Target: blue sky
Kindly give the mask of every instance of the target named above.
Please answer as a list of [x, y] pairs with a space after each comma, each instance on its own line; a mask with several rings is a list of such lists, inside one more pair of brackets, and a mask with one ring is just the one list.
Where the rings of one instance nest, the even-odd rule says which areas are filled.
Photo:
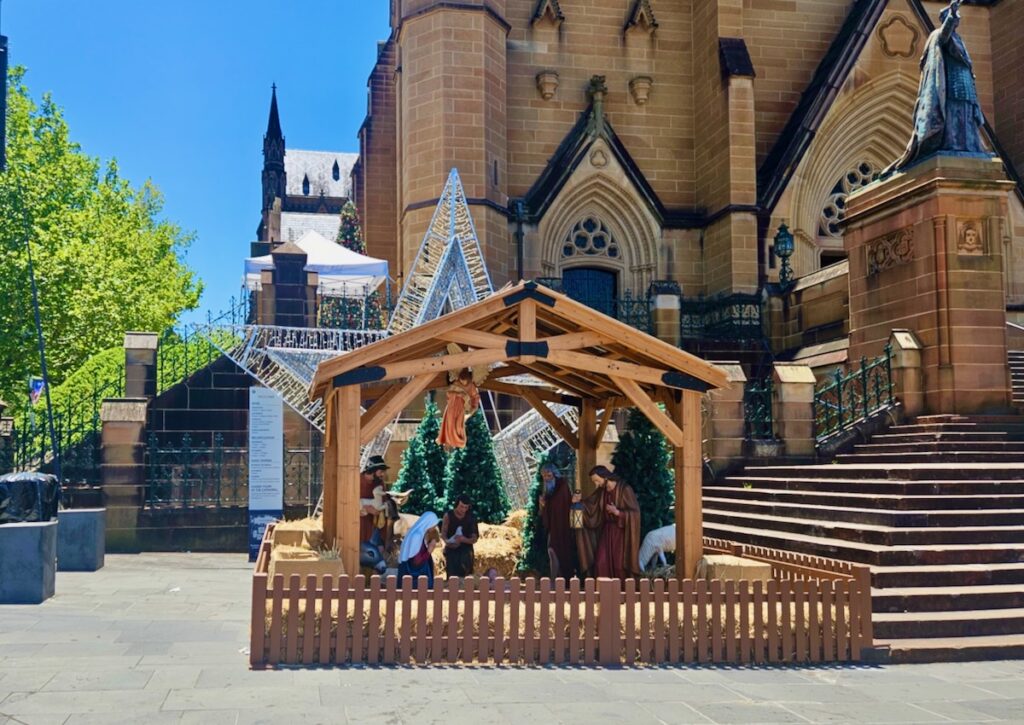
[[36, 99], [47, 90], [64, 109], [73, 137], [89, 155], [117, 159], [123, 175], [136, 185], [150, 177], [165, 195], [165, 216], [197, 234], [186, 260], [207, 286], [197, 315], [224, 308], [239, 288], [243, 264], [259, 220], [262, 137], [266, 125], [271, 83], [276, 82], [286, 144], [294, 148], [358, 151], [356, 134], [366, 112], [366, 81], [376, 56], [377, 41], [388, 37], [388, 0], [305, 0], [298, 2], [259, 0], [1, 0], [0, 31], [9, 38], [11, 63], [28, 67], [26, 81]]

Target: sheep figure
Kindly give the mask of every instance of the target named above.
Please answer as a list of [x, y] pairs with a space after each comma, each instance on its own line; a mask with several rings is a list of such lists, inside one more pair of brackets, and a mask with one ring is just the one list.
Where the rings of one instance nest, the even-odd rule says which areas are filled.
[[650, 531], [645, 537], [639, 549], [638, 562], [641, 572], [645, 571], [655, 557], [659, 557], [662, 568], [668, 565], [664, 554], [675, 552], [676, 540], [676, 527], [674, 523]]

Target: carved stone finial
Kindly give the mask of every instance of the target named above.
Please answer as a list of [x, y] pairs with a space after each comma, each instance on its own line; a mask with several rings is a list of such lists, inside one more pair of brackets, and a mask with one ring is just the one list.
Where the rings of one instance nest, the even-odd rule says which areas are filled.
[[604, 120], [603, 103], [608, 91], [604, 75], [593, 75], [590, 80], [588, 85], [587, 94], [591, 102], [593, 109], [593, 113], [590, 124], [589, 130], [596, 133], [602, 129], [604, 124]]
[[558, 0], [539, 0], [532, 17], [531, 24], [536, 25], [543, 22], [547, 22], [558, 28], [565, 19], [560, 7]]
[[536, 82], [537, 88], [544, 100], [549, 100], [554, 97], [556, 91], [559, 84], [559, 77], [557, 72], [548, 70], [539, 72], [536, 77]]
[[629, 89], [635, 103], [641, 106], [647, 103], [649, 96], [650, 90], [653, 84], [653, 79], [648, 76], [636, 76], [629, 83]]
[[633, 29], [637, 29], [645, 31], [650, 34], [654, 32], [658, 25], [651, 6], [650, 0], [636, 0], [626, 22], [624, 29], [627, 32]]

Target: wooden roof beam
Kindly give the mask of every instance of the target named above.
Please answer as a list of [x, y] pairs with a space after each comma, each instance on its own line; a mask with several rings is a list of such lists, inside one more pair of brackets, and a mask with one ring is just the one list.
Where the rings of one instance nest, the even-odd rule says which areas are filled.
[[643, 390], [635, 381], [628, 378], [616, 376], [612, 378], [638, 409], [662, 432], [672, 445], [678, 448], [683, 447], [684, 441], [683, 431], [671, 419]]

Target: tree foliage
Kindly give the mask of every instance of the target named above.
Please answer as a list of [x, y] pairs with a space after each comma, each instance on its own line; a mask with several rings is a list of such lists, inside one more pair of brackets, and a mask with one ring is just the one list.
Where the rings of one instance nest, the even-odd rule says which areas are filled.
[[635, 492], [641, 512], [641, 538], [651, 530], [669, 524], [674, 520], [672, 508], [674, 501], [674, 472], [671, 466], [671, 453], [663, 434], [638, 410], [634, 408], [629, 411], [626, 429], [616, 447], [611, 461], [614, 469]]
[[121, 344], [124, 330], [162, 330], [171, 325], [179, 313], [196, 306], [202, 286], [181, 259], [192, 238], [174, 223], [159, 219], [163, 201], [159, 192], [149, 180], [137, 188], [121, 177], [113, 160], [104, 167], [72, 141], [62, 111], [47, 94], [36, 104], [24, 82], [24, 69], [15, 68], [10, 71], [7, 102], [8, 170], [0, 175], [0, 333], [0, 396], [15, 404], [25, 400], [25, 377], [41, 373], [35, 339], [25, 239], [31, 241], [51, 384], [57, 386], [94, 354]]
[[[321, 303], [319, 326], [341, 329], [382, 329], [387, 325], [379, 290], [360, 297], [325, 297]], [[335, 242], [349, 250], [364, 255], [368, 253], [363, 237], [357, 208], [352, 201], [347, 201], [340, 214], [340, 224]]]
[[[413, 436], [402, 455], [401, 468], [393, 489], [397, 491], [412, 490], [410, 497], [403, 509], [406, 513], [421, 514], [428, 510], [439, 511], [438, 504], [442, 498], [445, 462], [446, 456], [443, 449], [435, 442], [439, 428], [437, 405], [428, 400], [424, 415]], [[440, 460], [436, 457], [440, 453]]]
[[506, 519], [510, 506], [499, 467], [496, 460], [490, 433], [483, 412], [479, 410], [466, 421], [467, 443], [465, 448], [455, 450], [449, 455], [445, 472], [445, 493], [442, 510], [446, 510], [451, 507], [457, 496], [464, 494], [472, 501], [472, 509], [478, 521], [493, 524], [501, 523]]

